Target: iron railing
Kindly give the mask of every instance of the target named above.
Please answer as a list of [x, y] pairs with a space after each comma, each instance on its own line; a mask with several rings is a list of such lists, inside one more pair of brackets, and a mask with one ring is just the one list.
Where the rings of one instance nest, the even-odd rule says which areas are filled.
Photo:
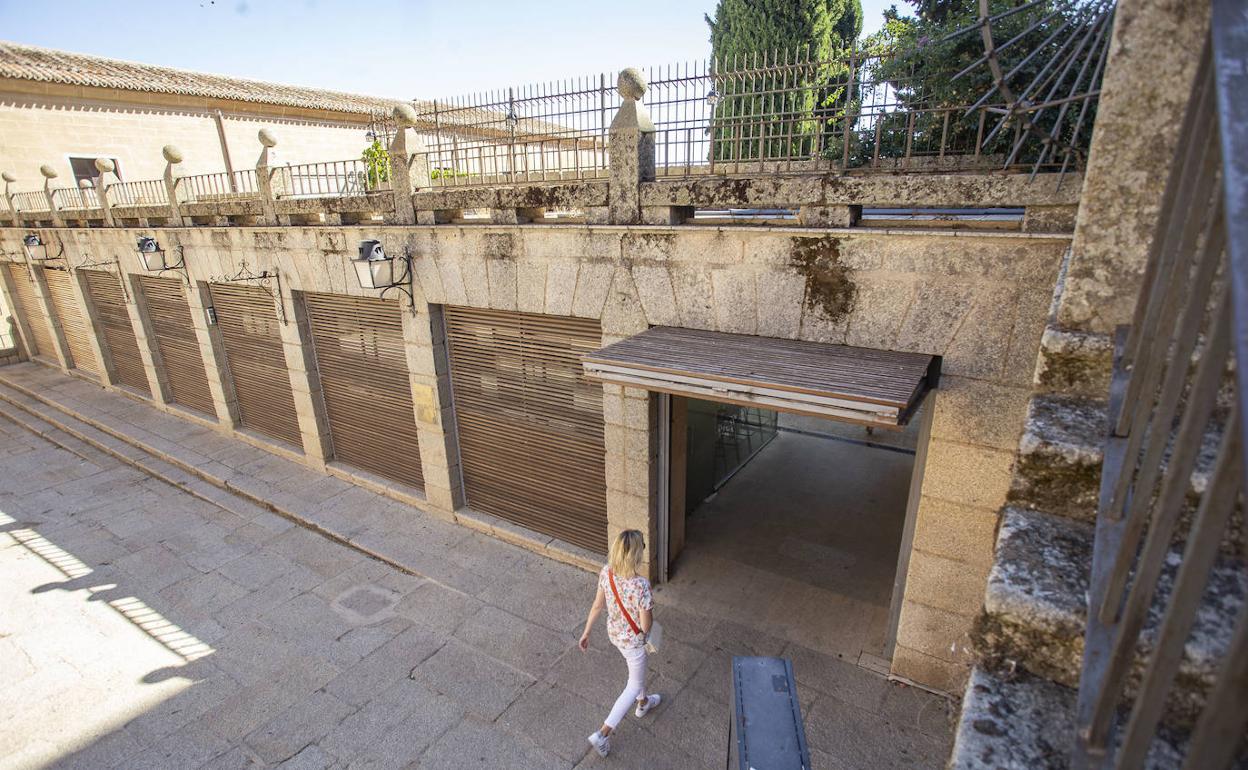
[[142, 180], [114, 184], [107, 186], [107, 195], [111, 206], [166, 206], [170, 204], [168, 193], [164, 180]]
[[27, 212], [50, 211], [50, 207], [47, 195], [42, 191], [16, 192], [12, 197], [13, 205], [18, 211]]
[[188, 203], [222, 201], [245, 199], [258, 197], [259, 193], [254, 169], [247, 169], [240, 171], [211, 173], [182, 177], [177, 180], [176, 185], [180, 200]]
[[274, 196], [278, 198], [312, 198], [357, 196], [391, 190], [389, 160], [384, 160], [376, 164], [371, 164], [361, 159], [291, 165], [271, 169], [270, 178]]
[[[1106, 442], [1092, 568], [1088, 620], [1078, 700], [1076, 768], [1141, 768], [1163, 721], [1192, 725], [1183, 768], [1215, 770], [1231, 766], [1248, 722], [1248, 602], [1244, 599], [1245, 569], [1243, 547], [1232, 523], [1248, 474], [1244, 413], [1248, 396], [1242, 362], [1248, 359], [1248, 179], [1248, 26], [1238, 0], [1215, 0], [1212, 42], [1203, 54], [1163, 203], [1132, 325], [1120, 333], [1110, 397], [1110, 434]], [[1183, 683], [1203, 689], [1196, 714], [1176, 706], [1176, 689], [1189, 637], [1205, 607], [1219, 606], [1232, 616], [1209, 652], [1221, 668], [1209, 681]], [[1132, 665], [1140, 654], [1147, 654], [1143, 675], [1135, 682]]]
[[86, 209], [99, 208], [101, 204], [94, 187], [66, 187], [53, 189], [51, 193], [53, 202], [58, 210], [71, 209]]
[[417, 104], [418, 126], [425, 134], [426, 157], [433, 187], [499, 184], [605, 177], [607, 168], [607, 130], [619, 104], [613, 78], [604, 73], [555, 83], [541, 84]]

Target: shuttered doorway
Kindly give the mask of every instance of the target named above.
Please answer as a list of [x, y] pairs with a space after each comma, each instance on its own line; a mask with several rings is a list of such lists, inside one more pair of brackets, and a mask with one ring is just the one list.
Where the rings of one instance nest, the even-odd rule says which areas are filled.
[[424, 489], [410, 383], [403, 340], [401, 308], [397, 301], [339, 295], [307, 293], [304, 297], [335, 459], [389, 479]]
[[73, 288], [73, 278], [68, 271], [45, 267], [44, 271], [53, 305], [69, 348], [73, 366], [85, 372], [98, 376], [98, 365], [92, 343], [90, 326]]
[[597, 321], [555, 316], [448, 307], [444, 308], [465, 493], [469, 506], [602, 554], [606, 550], [607, 530], [602, 401], [602, 386], [585, 380], [580, 357], [601, 347], [601, 330]]
[[274, 299], [262, 288], [230, 284], [209, 284], [226, 357], [226, 368], [231, 378], [237, 400], [240, 426], [301, 448], [302, 443], [280, 331], [280, 324]]
[[155, 346], [159, 353], [169, 391], [168, 396], [171, 402], [197, 410], [211, 416], [215, 416], [215, 409], [198, 339], [196, 335], [183, 283], [177, 279], [140, 276], [139, 280], [143, 301], [152, 330]]
[[16, 264], [9, 264], [8, 268], [14, 290], [14, 299], [18, 306], [15, 310], [24, 318], [33, 337], [33, 345], [37, 349], [29, 353], [34, 357], [47, 362], [57, 363], [57, 356], [49, 320], [41, 310], [41, 306], [37, 299], [35, 288], [26, 267]]
[[121, 384], [150, 395], [148, 380], [127, 306], [126, 297], [118, 276], [110, 272], [96, 271], [83, 271], [99, 323], [100, 331], [107, 345], [117, 378]]

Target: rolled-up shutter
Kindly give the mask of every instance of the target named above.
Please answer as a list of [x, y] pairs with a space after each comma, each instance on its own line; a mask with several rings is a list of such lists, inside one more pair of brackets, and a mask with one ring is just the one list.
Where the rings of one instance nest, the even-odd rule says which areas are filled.
[[98, 367], [91, 337], [91, 330], [73, 287], [73, 278], [68, 271], [45, 267], [44, 271], [53, 305], [67, 343], [72, 360], [72, 366], [91, 374], [98, 376]]
[[274, 299], [262, 288], [231, 284], [209, 284], [226, 356], [226, 367], [233, 383], [238, 405], [241, 426], [299, 447], [302, 443], [280, 331], [280, 324]]
[[30, 355], [43, 361], [56, 362], [57, 356], [49, 320], [41, 310], [31, 279], [26, 267], [11, 263], [8, 267], [14, 291], [14, 298], [17, 306], [14, 310], [24, 318], [33, 337], [33, 346], [36, 350], [30, 351]]
[[143, 301], [163, 367], [171, 401], [211, 415], [216, 414], [202, 356], [182, 282], [176, 279], [139, 276]]
[[444, 310], [450, 352], [452, 383], [465, 492], [469, 506], [599, 553], [607, 548], [607, 530], [602, 401], [602, 388], [584, 378], [580, 356], [601, 347], [601, 330], [597, 321], [555, 316], [517, 313], [447, 306]]
[[100, 271], [83, 271], [100, 326], [99, 330], [107, 344], [117, 378], [120, 383], [150, 395], [149, 384], [119, 277], [112, 273]]
[[418, 441], [402, 329], [402, 310], [396, 300], [309, 293], [304, 296], [335, 459], [373, 473], [419, 488], [423, 487]]

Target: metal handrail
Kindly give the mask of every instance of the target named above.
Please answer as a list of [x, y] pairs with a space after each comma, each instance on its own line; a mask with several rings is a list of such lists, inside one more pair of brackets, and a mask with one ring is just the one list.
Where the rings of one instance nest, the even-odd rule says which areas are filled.
[[[1242, 362], [1248, 359], [1248, 204], [1242, 192], [1248, 188], [1248, 22], [1232, 0], [1215, 0], [1211, 40], [1201, 59], [1131, 326], [1119, 330], [1110, 396], [1110, 431], [1105, 447], [1091, 577], [1088, 618], [1076, 716], [1075, 768], [1141, 768], [1166, 714], [1193, 723], [1183, 768], [1229, 768], [1248, 719], [1248, 601], [1241, 599], [1233, 632], [1198, 714], [1175, 708], [1175, 683], [1199, 609], [1217, 570], [1244, 571], [1244, 562], [1220, 556], [1248, 473], [1246, 462], [1248, 392]], [[1130, 671], [1143, 648], [1148, 650], [1143, 676], [1133, 685]], [[1162, 618], [1146, 644], [1140, 644], [1151, 612]], [[1183, 515], [1193, 495], [1200, 500], [1185, 532]], [[1124, 703], [1130, 707], [1125, 723], [1118, 716]], [[1209, 447], [1216, 447], [1216, 459], [1208, 462]]]
[[287, 199], [298, 198], [348, 197], [389, 191], [391, 187], [391, 175], [388, 162], [372, 167], [362, 158], [342, 161], [310, 163], [278, 167], [271, 170], [270, 179], [274, 197]]
[[166, 206], [170, 204], [168, 192], [164, 180], [142, 180], [112, 184], [107, 187], [107, 195], [111, 206]]
[[259, 192], [254, 169], [245, 169], [239, 171], [210, 173], [181, 177], [176, 180], [176, 187], [181, 201], [190, 203], [245, 199], [259, 197]]

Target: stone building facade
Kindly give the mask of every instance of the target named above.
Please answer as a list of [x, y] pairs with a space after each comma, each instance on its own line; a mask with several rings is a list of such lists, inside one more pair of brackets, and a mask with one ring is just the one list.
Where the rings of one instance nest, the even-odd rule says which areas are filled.
[[[1055, 289], [1068, 265], [1085, 183], [1078, 174], [1028, 176], [997, 173], [847, 176], [809, 172], [721, 178], [656, 180], [647, 163], [647, 122], [631, 98], [611, 131], [609, 175], [593, 181], [432, 189], [416, 154], [420, 139], [408, 119], [390, 149], [397, 177], [392, 194], [283, 201], [263, 186], [255, 201], [170, 205], [35, 213], [13, 212], [0, 234], [1, 282], [27, 351], [49, 364], [139, 397], [123, 380], [103, 335], [88, 336], [98, 377], [84, 371], [49, 285], [46, 265], [68, 268], [73, 297], [91, 329], [102, 323], [87, 271], [115, 273], [125, 289], [150, 403], [434, 513], [575, 564], [594, 566], [602, 550], [578, 546], [475, 509], [465, 500], [456, 403], [447, 347], [447, 312], [465, 308], [595, 321], [603, 347], [659, 326], [940, 356], [940, 386], [926, 397], [929, 422], [919, 450], [896, 603], [892, 674], [946, 692], [959, 692], [975, 659], [970, 640], [992, 564], [1000, 511], [1010, 493], [1037, 372], [1054, 371], [1064, 331], [1053, 324]], [[387, 254], [411, 256], [411, 300], [391, 300], [399, 316], [422, 479], [419, 486], [391, 481], [337, 459], [308, 315], [309, 295], [374, 298], [354, 277], [358, 243], [378, 240]], [[221, 330], [213, 320], [213, 285], [246, 282], [239, 274], [270, 276], [270, 296], [297, 426], [298, 442], [275, 442], [242, 428]], [[658, 543], [660, 454], [655, 393], [606, 383], [600, 390], [607, 537], [624, 528], [640, 529]], [[141, 279], [150, 277], [134, 244], [147, 236], [184, 268], [161, 276], [180, 279], [212, 407], [194, 414], [176, 404]], [[1015, 229], [880, 228], [858, 218], [862, 207], [1021, 207], [1025, 213]], [[774, 207], [799, 211], [790, 227], [702, 224], [691, 215], [699, 208]], [[280, 153], [322, 160], [328, 151], [274, 121], [256, 118], [281, 136]], [[229, 139], [240, 160], [261, 153], [260, 179], [272, 168], [260, 144]], [[154, 179], [178, 164], [168, 155], [143, 161]], [[544, 209], [579, 210], [580, 220], [542, 221]], [[51, 350], [39, 350], [36, 325], [49, 322]], [[37, 234], [45, 250], [34, 258], [22, 238]], [[464, 222], [467, 209], [489, 211], [488, 219]], [[1084, 263], [1069, 266], [1078, 283], [1087, 270]], [[55, 158], [24, 156], [29, 167]], [[659, 574], [658, 553], [650, 552], [650, 570]], [[181, 142], [163, 133], [160, 144]]]

